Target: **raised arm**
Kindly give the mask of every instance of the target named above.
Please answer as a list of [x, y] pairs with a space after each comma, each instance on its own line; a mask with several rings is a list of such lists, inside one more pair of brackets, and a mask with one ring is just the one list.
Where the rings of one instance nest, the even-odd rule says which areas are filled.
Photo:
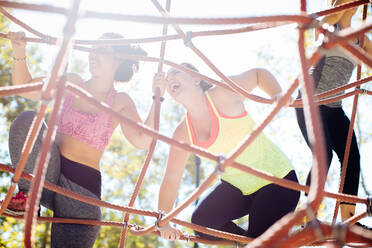
[[[351, 19], [352, 17], [355, 13], [357, 9], [357, 7], [355, 7], [350, 9], [333, 13], [324, 17], [321, 22], [323, 23], [327, 23], [331, 25], [342, 22], [343, 26], [343, 28], [347, 26], [350, 26]], [[333, 8], [334, 7], [354, 1], [355, 0], [335, 0], [333, 4]]]
[[[144, 133], [139, 130], [124, 123], [120, 123], [121, 129], [125, 136], [129, 141], [134, 146], [139, 149], [149, 149], [150, 145], [152, 141], [152, 137]], [[121, 105], [124, 106], [119, 112], [127, 116], [138, 123], [142, 123], [142, 120], [138, 113], [136, 106], [132, 99], [125, 93], [121, 93], [120, 96], [122, 103]], [[160, 74], [155, 74], [154, 78], [153, 87], [153, 91], [155, 91], [155, 87], [160, 87], [160, 97], [162, 98], [164, 94], [165, 90], [165, 83], [164, 74], [162, 73]], [[144, 124], [152, 128], [155, 128], [155, 102], [154, 100], [148, 115]]]
[[[35, 81], [40, 81], [40, 78], [34, 80], [31, 75], [27, 64], [26, 49], [25, 32], [9, 32], [8, 36], [11, 42], [13, 49], [13, 57], [12, 80], [12, 85], [19, 85], [31, 83]], [[40, 91], [36, 92], [32, 92], [20, 94], [19, 95], [26, 98], [34, 100], [40, 100]]]
[[[271, 72], [265, 69], [261, 68], [254, 68], [240, 74], [231, 76], [230, 77], [233, 81], [248, 92], [250, 92], [257, 87], [259, 88], [269, 96], [273, 98], [276, 98], [281, 95], [282, 90], [278, 82]], [[231, 100], [244, 101], [246, 98], [243, 96], [230, 90], [224, 89], [220, 87], [219, 90], [225, 96], [231, 99]]]
[[[331, 14], [326, 16], [322, 21], [323, 23], [327, 23], [331, 25], [338, 23], [341, 25], [341, 28], [345, 28], [350, 27], [351, 23], [351, 20], [353, 16], [356, 12], [357, 11], [357, 7], [355, 7], [348, 10], [343, 11]], [[363, 49], [370, 55], [372, 55], [372, 44], [368, 36], [364, 35], [364, 40]], [[354, 0], [335, 0], [334, 4], [332, 5], [337, 6], [353, 1]]]
[[[184, 150], [172, 146], [169, 153], [166, 170], [160, 187], [158, 203], [158, 209], [165, 212], [165, 213], [169, 213], [172, 209], [175, 201], [177, 197], [179, 188], [186, 163], [190, 153]], [[160, 228], [161, 236], [165, 239], [174, 240], [180, 238], [180, 231], [176, 229], [171, 227], [169, 223]], [[187, 139], [185, 123], [183, 121], [177, 128], [174, 133], [173, 138], [181, 141]]]

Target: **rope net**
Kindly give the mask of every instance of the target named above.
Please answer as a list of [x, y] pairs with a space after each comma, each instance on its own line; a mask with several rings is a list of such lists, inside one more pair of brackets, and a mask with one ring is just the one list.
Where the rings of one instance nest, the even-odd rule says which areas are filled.
[[[359, 94], [372, 95], [371, 91], [359, 87], [372, 80], [371, 76], [361, 79], [360, 63], [365, 64], [368, 68], [372, 68], [372, 58], [362, 50], [350, 45], [348, 41], [371, 30], [372, 23], [365, 22], [368, 0], [359, 0], [314, 13], [306, 13], [306, 0], [301, 0], [301, 15], [278, 15], [237, 18], [182, 18], [169, 16], [170, 1], [168, 0], [165, 9], [155, 0], [151, 1], [163, 17], [151, 16], [129, 15], [88, 11], [80, 12], [80, 1], [76, 0], [70, 10], [53, 6], [4, 1], [0, 1], [0, 12], [10, 20], [37, 37], [26, 37], [27, 42], [43, 43], [60, 46], [53, 68], [46, 82], [37, 81], [26, 85], [1, 87], [0, 92], [1, 97], [34, 91], [42, 91], [41, 105], [23, 148], [23, 152], [16, 169], [4, 164], [0, 164], [0, 170], [13, 173], [13, 177], [6, 196], [0, 209], [0, 215], [22, 219], [25, 223], [24, 236], [25, 247], [33, 247], [33, 230], [38, 221], [114, 226], [122, 229], [119, 247], [124, 247], [128, 231], [133, 235], [159, 234], [155, 227], [171, 222], [207, 234], [222, 238], [222, 241], [213, 241], [190, 235], [181, 235], [181, 240], [210, 244], [223, 245], [240, 243], [252, 247], [297, 247], [305, 245], [324, 245], [335, 247], [345, 244], [361, 247], [372, 246], [372, 233], [352, 224], [372, 213], [371, 198], [341, 194], [346, 171], [347, 154], [344, 160], [339, 193], [326, 192], [324, 188], [326, 173], [326, 159], [323, 136], [317, 106], [353, 96], [354, 100], [346, 152], [348, 154]], [[157, 71], [161, 72], [164, 64], [199, 77], [210, 83], [233, 90], [254, 101], [265, 104], [272, 104], [273, 100], [260, 97], [247, 92], [222, 73], [192, 42], [194, 37], [213, 36], [256, 31], [286, 25], [292, 23], [298, 23], [298, 49], [301, 61], [301, 72], [264, 120], [242, 142], [238, 147], [225, 158], [195, 146], [182, 143], [159, 133], [160, 93], [158, 88], [155, 95], [156, 110], [155, 129], [136, 123], [124, 115], [112, 110], [105, 104], [92, 97], [83, 88], [67, 82], [61, 77], [67, 64], [67, 59], [72, 49], [89, 52], [93, 50], [85, 45], [104, 44], [108, 45], [138, 43], [161, 42], [160, 58], [126, 55], [121, 58], [159, 63]], [[51, 143], [59, 110], [65, 90], [84, 99], [97, 108], [109, 114], [118, 120], [136, 128], [153, 137], [152, 143], [128, 206], [121, 206], [75, 193], [44, 180], [46, 161]], [[285, 216], [274, 224], [262, 235], [255, 239], [203, 227], [175, 218], [183, 210], [200, 196], [227, 166], [232, 167], [287, 188], [309, 193], [307, 205]], [[312, 178], [310, 187], [287, 180], [274, 177], [266, 172], [246, 166], [235, 161], [236, 157], [259, 135], [286, 103], [295, 89], [301, 86], [303, 101], [296, 99], [290, 107], [302, 107], [308, 112], [309, 134], [314, 137], [313, 154], [315, 161], [312, 171]], [[158, 212], [133, 207], [156, 146], [158, 140], [188, 151], [216, 162], [216, 168], [190, 196], [170, 212], [164, 215]], [[320, 58], [320, 49], [329, 49], [338, 46], [353, 56], [359, 62], [357, 81], [331, 90], [315, 96], [308, 73], [309, 67], [315, 64]], [[164, 24], [162, 36], [135, 39], [99, 40], [72, 40], [75, 25], [79, 18], [96, 18], [114, 20]], [[37, 217], [38, 206], [41, 192], [43, 187], [52, 191], [89, 204], [125, 212], [123, 222], [102, 221], [41, 217]], [[62, 38], [48, 36], [32, 28], [6, 11], [3, 7], [60, 14], [66, 16], [67, 21]], [[182, 39], [186, 47], [190, 49], [197, 55], [219, 76], [222, 81], [218, 81], [164, 58], [165, 41]], [[366, 204], [366, 211], [351, 218], [341, 224], [326, 224], [320, 222], [314, 217], [324, 196], [337, 200], [334, 216], [336, 219], [339, 201]], [[334, 33], [321, 26], [316, 18], [334, 13], [364, 4], [364, 22], [358, 29], [350, 28], [342, 32]], [[25, 217], [10, 216], [4, 213], [21, 177], [32, 182]], [[24, 167], [50, 103], [52, 108], [48, 124], [49, 128], [44, 138], [38, 161], [33, 176], [23, 172]], [[316, 28], [326, 35], [326, 39], [308, 59], [305, 55], [304, 32], [310, 28]], [[243, 28], [189, 32], [185, 33], [178, 24], [208, 25], [245, 24]], [[129, 223], [130, 214], [155, 217], [154, 225], [142, 226]], [[304, 229], [289, 234], [292, 227], [301, 223], [305, 215], [310, 221]], [[168, 24], [176, 30], [177, 34], [167, 35]], [[334, 97], [335, 94], [356, 87], [353, 91]], [[8, 35], [0, 32], [0, 38], [7, 39]]]

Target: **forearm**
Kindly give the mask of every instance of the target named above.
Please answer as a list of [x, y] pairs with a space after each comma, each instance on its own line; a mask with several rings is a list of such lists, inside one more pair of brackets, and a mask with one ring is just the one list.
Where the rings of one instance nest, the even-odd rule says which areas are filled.
[[28, 83], [32, 81], [32, 77], [30, 73], [28, 68], [26, 55], [25, 50], [22, 49], [15, 52], [14, 53], [14, 57], [12, 75], [12, 84], [14, 85], [18, 85]]
[[155, 117], [156, 113], [155, 108], [155, 102], [154, 100], [148, 115], [144, 124], [152, 128], [153, 129], [155, 129]]
[[[167, 212], [171, 211], [175, 202], [182, 179], [182, 177], [186, 164], [187, 160], [189, 156], [189, 152], [183, 150], [175, 147], [171, 147], [164, 176], [160, 187], [159, 196], [158, 209]], [[180, 139], [180, 136], [177, 134], [173, 136], [173, 138], [182, 142], [185, 139]], [[176, 131], [179, 131], [178, 127]]]
[[163, 181], [160, 188], [159, 195], [158, 206], [158, 210], [164, 211], [165, 213], [169, 213], [172, 209], [175, 201], [177, 197], [178, 189], [178, 187], [174, 187], [171, 182], [166, 182], [168, 181], [164, 180]]
[[[143, 123], [147, 126], [153, 129], [155, 129], [155, 117], [156, 113], [155, 108], [155, 102], [154, 100], [150, 110], [145, 122]], [[141, 133], [143, 146], [145, 147], [149, 147], [153, 139], [153, 137], [145, 134], [143, 133]]]

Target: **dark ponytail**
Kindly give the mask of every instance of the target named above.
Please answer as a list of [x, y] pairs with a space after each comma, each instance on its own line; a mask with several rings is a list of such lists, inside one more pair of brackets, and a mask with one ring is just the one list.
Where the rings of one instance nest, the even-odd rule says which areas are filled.
[[[130, 81], [134, 74], [139, 68], [139, 61], [137, 60], [124, 60], [119, 66], [116, 71], [115, 73], [114, 80], [117, 81], [122, 82], [126, 82]], [[145, 51], [140, 47], [136, 45], [126, 44], [128, 45], [120, 45], [116, 46], [113, 45], [112, 47], [115, 53], [142, 56], [147, 56], [147, 52]], [[121, 39], [125, 38], [121, 35], [116, 33], [105, 33], [99, 38], [104, 39]]]
[[[213, 88], [213, 85], [203, 80], [202, 79], [199, 85], [203, 91], [204, 92], [208, 91], [212, 86]], [[197, 72], [199, 72], [199, 70], [193, 65], [189, 63], [185, 62], [183, 63], [181, 63], [181, 65], [189, 69], [193, 70]]]

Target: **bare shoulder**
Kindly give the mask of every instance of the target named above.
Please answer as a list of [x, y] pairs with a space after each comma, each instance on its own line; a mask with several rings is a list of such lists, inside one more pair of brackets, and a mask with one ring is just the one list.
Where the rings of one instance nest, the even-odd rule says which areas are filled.
[[230, 104], [241, 100], [241, 95], [238, 93], [232, 90], [223, 88], [224, 87], [214, 87], [209, 90], [208, 89], [208, 93], [214, 103], [218, 105], [222, 104], [222, 105], [226, 104]]
[[[236, 74], [228, 76], [236, 85], [248, 92], [251, 92], [257, 85], [257, 73], [259, 69], [257, 68], [253, 68], [238, 74]], [[232, 89], [228, 89], [220, 87], [214, 87], [210, 94], [212, 94], [216, 97], [224, 99], [230, 99], [227, 101], [231, 101], [233, 102], [245, 100], [245, 97], [238, 93]]]
[[173, 138], [179, 141], [184, 142], [188, 144], [190, 143], [189, 141], [187, 129], [185, 118], [184, 120], [180, 122], [178, 126], [176, 128], [173, 134]]
[[129, 107], [135, 107], [134, 101], [131, 98], [127, 93], [123, 92], [117, 92], [114, 97], [114, 108], [118, 110], [125, 109]]

